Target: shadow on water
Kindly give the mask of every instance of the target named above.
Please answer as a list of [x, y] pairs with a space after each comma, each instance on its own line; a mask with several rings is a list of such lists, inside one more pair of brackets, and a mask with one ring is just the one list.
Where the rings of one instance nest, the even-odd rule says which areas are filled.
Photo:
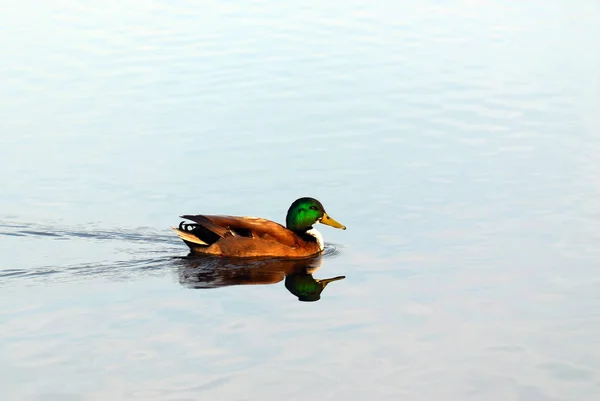
[[301, 301], [309, 302], [319, 300], [323, 291], [328, 284], [334, 281], [342, 280], [346, 276], [340, 276], [324, 279], [313, 278], [314, 273], [321, 268], [324, 256], [295, 260], [266, 259], [245, 261], [208, 257], [189, 257], [179, 260], [180, 265], [178, 271], [179, 282], [186, 287], [198, 289], [206, 289], [242, 285], [262, 285], [275, 284], [283, 281], [287, 290]]

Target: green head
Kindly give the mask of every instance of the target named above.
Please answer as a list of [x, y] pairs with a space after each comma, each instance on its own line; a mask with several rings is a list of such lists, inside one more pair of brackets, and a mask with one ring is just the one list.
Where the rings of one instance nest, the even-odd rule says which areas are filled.
[[337, 228], [345, 230], [347, 228], [327, 215], [323, 206], [318, 200], [308, 197], [303, 197], [294, 201], [288, 210], [286, 218], [286, 225], [288, 229], [299, 232], [308, 230], [316, 223], [318, 222]]

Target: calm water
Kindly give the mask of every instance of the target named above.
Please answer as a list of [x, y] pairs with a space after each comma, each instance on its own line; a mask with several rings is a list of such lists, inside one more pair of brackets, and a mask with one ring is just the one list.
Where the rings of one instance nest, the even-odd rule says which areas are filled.
[[[114, 1], [23, 1], [6, 3], [0, 16], [0, 183], [0, 384], [3, 400], [251, 400], [592, 401], [600, 394], [600, 92], [600, 3], [593, 1], [322, 2]], [[283, 222], [288, 205], [300, 195], [320, 198], [330, 215], [348, 227], [347, 232], [320, 226], [327, 243], [326, 255], [308, 267], [275, 262], [240, 266], [227, 262], [185, 260], [187, 248], [170, 230], [181, 214], [216, 213], [261, 216]], [[296, 288], [312, 289], [313, 302], [300, 302]], [[322, 279], [346, 276], [323, 289]]]

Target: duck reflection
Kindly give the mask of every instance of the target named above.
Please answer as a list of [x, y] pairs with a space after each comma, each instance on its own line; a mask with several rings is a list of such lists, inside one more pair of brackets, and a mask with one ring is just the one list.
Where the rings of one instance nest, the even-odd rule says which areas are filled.
[[327, 285], [332, 282], [344, 279], [346, 276], [338, 276], [326, 279], [317, 279], [313, 278], [312, 274], [306, 272], [304, 273], [293, 273], [285, 277], [285, 287], [301, 301], [310, 302], [319, 300], [322, 292]]
[[215, 288], [238, 285], [258, 285], [275, 284], [283, 281], [286, 288], [301, 301], [311, 302], [319, 300], [323, 291], [328, 284], [334, 281], [342, 280], [346, 276], [340, 276], [324, 279], [317, 279], [312, 276], [322, 265], [322, 256], [298, 260], [267, 259], [242, 261], [233, 259], [219, 259], [211, 257], [192, 257], [190, 254], [187, 258], [183, 258], [178, 272], [179, 282], [186, 287], [201, 289]]

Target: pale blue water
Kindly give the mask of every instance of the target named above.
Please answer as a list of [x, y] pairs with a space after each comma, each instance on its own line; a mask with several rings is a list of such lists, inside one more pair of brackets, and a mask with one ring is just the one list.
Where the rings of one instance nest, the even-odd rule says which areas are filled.
[[[0, 14], [0, 311], [0, 386], [3, 400], [381, 400], [592, 401], [600, 395], [600, 157], [600, 4], [596, 1], [317, 2], [49, 1], [6, 2]], [[302, 302], [286, 288], [284, 267], [186, 263], [187, 248], [170, 230], [182, 214], [217, 213], [261, 216], [283, 222], [288, 205], [299, 196], [315, 196], [348, 230], [320, 229], [329, 246], [312, 278], [347, 277], [326, 286], [317, 302]]]

